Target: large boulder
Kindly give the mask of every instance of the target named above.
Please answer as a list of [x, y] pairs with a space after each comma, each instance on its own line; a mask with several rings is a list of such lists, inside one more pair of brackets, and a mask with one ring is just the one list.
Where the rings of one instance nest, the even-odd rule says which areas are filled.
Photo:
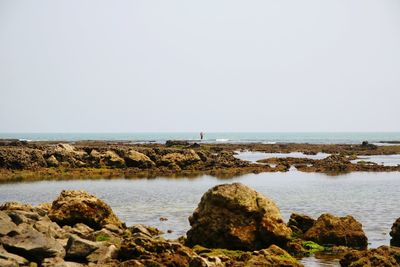
[[400, 248], [384, 246], [381, 246], [375, 249], [365, 250], [354, 250], [347, 253], [344, 256], [340, 261], [341, 267], [351, 267], [375, 266], [396, 267], [400, 266]]
[[311, 228], [305, 233], [303, 238], [307, 240], [311, 240], [319, 244], [324, 245], [330, 245], [345, 246], [359, 248], [366, 248], [368, 244], [366, 236], [362, 228], [362, 225], [351, 216], [339, 217], [334, 216], [330, 214], [322, 214], [317, 220]]
[[83, 223], [97, 230], [108, 224], [114, 225], [119, 228], [123, 228], [123, 224], [120, 220], [106, 203], [94, 196], [84, 191], [72, 190], [63, 190], [58, 198], [53, 202], [48, 215], [50, 219], [56, 222], [62, 226], [67, 225], [73, 226], [77, 223]]
[[130, 150], [127, 155], [126, 154], [125, 160], [127, 167], [132, 167], [145, 168], [149, 168], [155, 166], [155, 164], [148, 156], [144, 154], [134, 150]]
[[273, 244], [284, 245], [291, 237], [292, 231], [284, 222], [278, 208], [273, 201], [269, 199], [252, 189], [240, 183], [220, 185], [213, 187], [204, 194], [197, 208], [189, 220], [192, 228], [187, 232], [187, 241], [189, 245], [194, 245], [198, 244], [207, 247], [246, 250], [255, 250], [265, 248]]
[[124, 159], [119, 156], [116, 152], [109, 150], [105, 152], [104, 157], [105, 164], [108, 166], [119, 168], [121, 168], [125, 166], [125, 162]]
[[398, 218], [394, 223], [391, 229], [390, 235], [392, 238], [390, 242], [391, 245], [394, 246], [400, 247], [400, 218]]

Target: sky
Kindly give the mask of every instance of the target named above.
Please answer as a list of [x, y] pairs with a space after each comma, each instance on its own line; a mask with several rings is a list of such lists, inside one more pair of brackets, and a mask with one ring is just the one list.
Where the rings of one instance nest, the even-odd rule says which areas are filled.
[[101, 0], [72, 1], [40, 0], [33, 1], [11, 0], [0, 0], [0, 132], [76, 132], [223, 131], [262, 131], [267, 132], [298, 131], [400, 131], [400, 1], [396, 0], [240, 0], [204, 0], [200, 1], [152, 0], [107, 1]]

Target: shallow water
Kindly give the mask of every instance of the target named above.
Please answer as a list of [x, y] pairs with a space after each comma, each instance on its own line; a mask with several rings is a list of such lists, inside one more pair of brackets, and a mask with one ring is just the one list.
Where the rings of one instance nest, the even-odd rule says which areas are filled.
[[385, 166], [395, 166], [400, 165], [400, 155], [398, 154], [394, 154], [396, 155], [379, 155], [363, 156], [359, 156], [359, 158], [350, 162], [355, 163], [362, 161], [374, 162], [374, 163]]
[[[174, 238], [183, 235], [190, 227], [187, 219], [196, 207], [203, 193], [213, 186], [222, 183], [240, 182], [252, 187], [273, 199], [280, 208], [286, 221], [292, 212], [304, 213], [316, 217], [325, 212], [329, 212], [341, 216], [351, 214], [362, 223], [370, 242], [370, 247], [375, 247], [389, 243], [390, 238], [389, 234], [392, 223], [400, 216], [399, 194], [400, 182], [400, 173], [396, 172], [388, 173], [353, 173], [334, 177], [321, 174], [290, 171], [285, 173], [271, 173], [251, 174], [231, 179], [223, 180], [208, 176], [175, 179], [167, 178], [128, 180], [88, 180], [66, 181], [49, 181], [9, 184], [0, 185], [0, 202], [11, 201], [19, 201], [34, 204], [53, 201], [62, 189], [79, 189], [89, 191], [109, 203], [118, 216], [128, 224], [140, 223], [155, 226], [165, 231], [169, 229], [174, 231], [165, 237]], [[307, 266], [334, 266], [334, 262], [312, 258], [308, 258], [303, 260]], [[166, 217], [169, 221], [160, 221], [159, 217]]]
[[323, 159], [331, 155], [329, 154], [320, 152], [314, 155], [307, 155], [301, 152], [279, 153], [270, 153], [254, 151], [236, 151], [236, 153], [235, 157], [245, 161], [248, 161], [252, 163], [257, 163], [258, 159], [259, 160], [270, 158], [285, 158], [289, 157], [296, 158], [305, 158], [317, 160]]

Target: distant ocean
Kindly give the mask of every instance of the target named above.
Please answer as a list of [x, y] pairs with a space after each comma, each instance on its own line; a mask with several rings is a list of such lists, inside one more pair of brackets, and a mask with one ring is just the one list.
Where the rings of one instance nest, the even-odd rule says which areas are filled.
[[[205, 132], [204, 138], [203, 142], [212, 143], [299, 143], [328, 144], [332, 143], [339, 144], [357, 144], [366, 141], [373, 143], [389, 141], [400, 141], [400, 132], [280, 132]], [[65, 141], [96, 140], [123, 141], [146, 143], [148, 142], [163, 143], [168, 140], [187, 140], [198, 141], [200, 137], [199, 133], [189, 132], [152, 132], [150, 133], [0, 133], [0, 139], [14, 139], [38, 141]]]

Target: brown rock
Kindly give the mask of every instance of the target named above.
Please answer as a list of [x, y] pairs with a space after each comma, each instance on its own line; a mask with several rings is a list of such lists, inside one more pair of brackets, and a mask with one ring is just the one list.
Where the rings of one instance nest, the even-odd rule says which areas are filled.
[[156, 165], [155, 164], [146, 154], [141, 153], [134, 150], [130, 150], [128, 154], [126, 155], [125, 160], [127, 167], [136, 167], [145, 169], [146, 168], [150, 168]]
[[400, 266], [400, 248], [395, 247], [381, 246], [380, 248], [360, 251], [356, 250], [351, 251], [344, 255], [344, 256], [340, 261], [341, 266], [346, 267], [361, 267], [365, 266], [384, 267], [396, 267]]
[[288, 222], [288, 226], [291, 228], [294, 233], [298, 235], [302, 235], [314, 225], [315, 221], [314, 219], [306, 215], [294, 213], [293, 214], [292, 213]]
[[109, 224], [113, 224], [122, 229], [123, 225], [119, 218], [115, 215], [110, 206], [105, 203], [96, 197], [84, 191], [70, 190], [63, 190], [60, 195], [52, 204], [49, 214], [50, 219], [61, 225], [68, 225], [72, 226], [78, 223], [83, 223], [97, 230], [102, 228], [102, 226]]
[[390, 242], [391, 245], [394, 246], [400, 247], [400, 218], [398, 218], [394, 223], [392, 226], [391, 230], [390, 235], [392, 238]]
[[260, 194], [254, 190], [246, 186], [239, 183], [220, 185], [212, 188], [204, 194], [198, 207], [189, 219], [192, 228], [187, 232], [187, 241], [189, 245], [194, 245], [198, 244], [206, 247], [245, 250], [253, 250], [265, 248], [272, 244], [284, 245], [290, 239], [292, 231], [284, 223], [279, 210], [273, 201]]
[[317, 220], [314, 224], [304, 235], [303, 239], [311, 240], [319, 244], [324, 245], [330, 245], [345, 246], [359, 248], [366, 248], [368, 244], [367, 242], [367, 238], [362, 228], [362, 224], [358, 222], [351, 216], [341, 217], [337, 217], [330, 214], [322, 214]]

